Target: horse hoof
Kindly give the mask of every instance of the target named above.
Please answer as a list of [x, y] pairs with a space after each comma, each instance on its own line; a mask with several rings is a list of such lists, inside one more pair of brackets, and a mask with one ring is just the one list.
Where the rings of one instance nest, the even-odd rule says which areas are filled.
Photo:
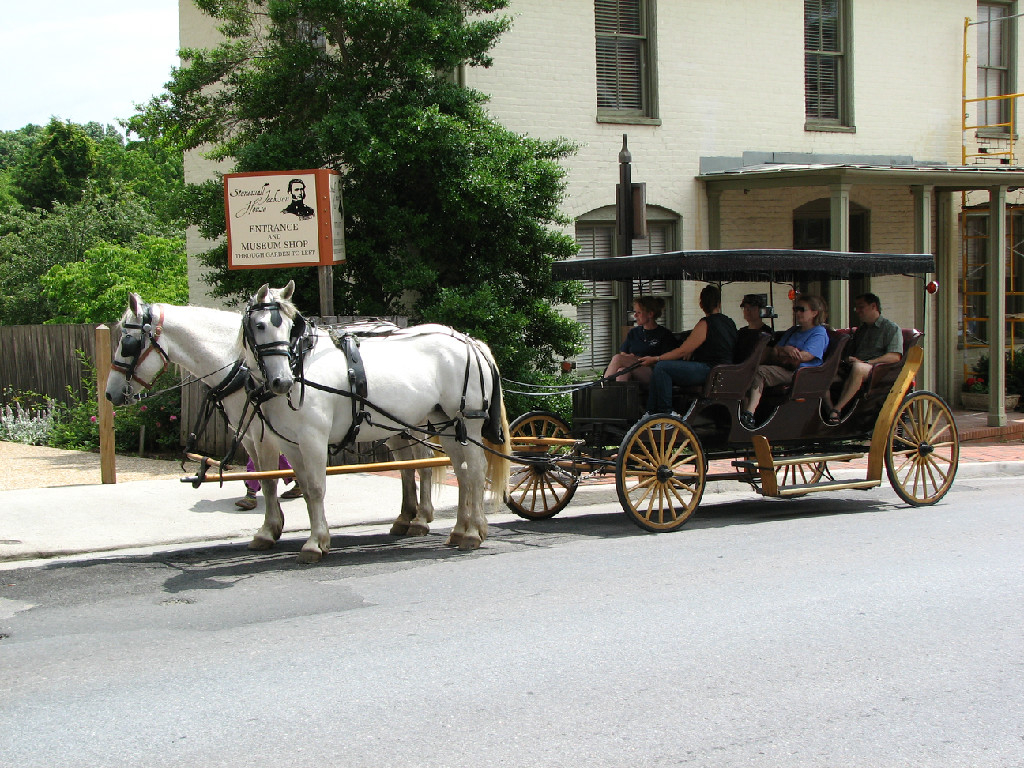
[[248, 549], [254, 551], [265, 551], [270, 549], [274, 546], [275, 542], [274, 540], [256, 536], [248, 545]]
[[480, 537], [474, 535], [468, 534], [463, 536], [458, 546], [459, 551], [467, 551], [474, 550], [480, 547], [482, 542]]
[[461, 533], [457, 533], [453, 531], [449, 536], [445, 543], [446, 546], [455, 547], [460, 547], [463, 536]]
[[322, 558], [322, 553], [318, 547], [313, 549], [302, 549], [298, 556], [298, 562], [304, 564], [311, 564], [319, 562]]
[[404, 522], [394, 522], [390, 530], [390, 535], [395, 536], [402, 536], [407, 535], [409, 528], [409, 524]]
[[426, 536], [429, 532], [429, 526], [421, 523], [413, 523], [407, 526], [407, 531], [405, 535], [409, 537], [413, 537]]

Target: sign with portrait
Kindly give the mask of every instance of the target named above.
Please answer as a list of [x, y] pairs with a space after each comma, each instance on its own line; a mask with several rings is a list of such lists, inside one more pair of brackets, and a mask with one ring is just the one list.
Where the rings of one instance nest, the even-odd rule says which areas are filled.
[[240, 269], [309, 266], [329, 266], [345, 260], [340, 175], [335, 170], [308, 170], [226, 174], [224, 178], [224, 188], [228, 246], [228, 265], [230, 269]]

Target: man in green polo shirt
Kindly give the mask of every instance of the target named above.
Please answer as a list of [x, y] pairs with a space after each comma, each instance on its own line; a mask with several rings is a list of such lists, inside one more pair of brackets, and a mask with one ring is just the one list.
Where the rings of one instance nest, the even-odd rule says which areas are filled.
[[841, 395], [831, 410], [827, 419], [828, 423], [837, 424], [841, 420], [842, 410], [857, 392], [875, 365], [896, 362], [902, 358], [903, 348], [902, 332], [897, 324], [881, 316], [881, 305], [879, 297], [873, 293], [865, 293], [855, 298], [854, 309], [860, 323], [846, 348], [847, 354], [840, 372], [848, 369]]

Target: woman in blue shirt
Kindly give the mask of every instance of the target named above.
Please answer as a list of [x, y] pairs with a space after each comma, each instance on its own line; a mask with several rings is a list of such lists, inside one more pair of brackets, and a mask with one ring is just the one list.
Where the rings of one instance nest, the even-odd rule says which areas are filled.
[[803, 295], [794, 300], [793, 309], [795, 324], [784, 333], [777, 345], [766, 350], [764, 364], [758, 366], [753, 383], [744, 400], [740, 416], [740, 423], [748, 429], [756, 429], [756, 423], [753, 415], [758, 405], [765, 387], [791, 382], [798, 368], [821, 365], [829, 340], [825, 324], [827, 318], [824, 300], [817, 296]]

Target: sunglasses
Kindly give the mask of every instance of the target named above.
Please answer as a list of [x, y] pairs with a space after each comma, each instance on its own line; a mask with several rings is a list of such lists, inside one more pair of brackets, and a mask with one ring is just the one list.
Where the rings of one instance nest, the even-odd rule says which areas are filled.
[[803, 312], [808, 311], [808, 308], [803, 306], [794, 306], [793, 309], [794, 312]]

